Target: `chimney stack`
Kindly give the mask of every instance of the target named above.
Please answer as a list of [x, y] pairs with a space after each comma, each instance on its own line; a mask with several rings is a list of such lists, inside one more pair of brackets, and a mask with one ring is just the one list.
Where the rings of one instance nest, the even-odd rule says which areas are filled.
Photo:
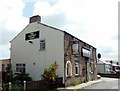
[[41, 22], [41, 16], [37, 15], [30, 17], [29, 23], [40, 22]]

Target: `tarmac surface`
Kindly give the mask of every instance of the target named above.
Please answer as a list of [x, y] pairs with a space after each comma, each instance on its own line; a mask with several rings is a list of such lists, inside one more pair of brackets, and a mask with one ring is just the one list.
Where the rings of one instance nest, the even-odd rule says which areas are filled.
[[[109, 84], [113, 84], [111, 83], [112, 81], [116, 81], [117, 83], [116, 84], [117, 84], [117, 86], [114, 88], [113, 89], [117, 89], [118, 88], [118, 79], [115, 78], [106, 78], [106, 77], [101, 77], [101, 79], [95, 80], [94, 81], [90, 81], [86, 83], [82, 83], [83, 84], [77, 85], [77, 86], [70, 86], [70, 87], [66, 87], [66, 88], [58, 88], [58, 90], [65, 90], [66, 89], [66, 90], [69, 89], [69, 90], [74, 90], [74, 89], [86, 89], [88, 87], [88, 89], [94, 89], [95, 88], [89, 87], [89, 86], [91, 86], [98, 83], [102, 84], [102, 81], [104, 84], [105, 82], [110, 82]], [[108, 89], [110, 89], [109, 87]], [[101, 88], [102, 89], [102, 87]], [[104, 89], [106, 89], [104, 88]], [[111, 82], [110, 82], [111, 81]]]

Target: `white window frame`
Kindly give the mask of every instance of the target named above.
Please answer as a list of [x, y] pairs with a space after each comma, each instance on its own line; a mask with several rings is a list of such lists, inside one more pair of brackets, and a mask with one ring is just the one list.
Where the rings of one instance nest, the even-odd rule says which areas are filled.
[[[80, 63], [77, 61], [75, 61], [75, 74], [76, 76], [80, 75]], [[77, 69], [77, 74], [76, 71], [76, 67]]]
[[26, 64], [24, 63], [16, 63], [16, 73], [20, 73], [24, 71], [25, 73], [26, 71]]
[[[40, 50], [45, 50], [46, 48], [46, 44], [44, 39], [42, 40], [40, 40]], [[44, 44], [44, 48], [43, 46]]]
[[[67, 61], [66, 64], [66, 77], [71, 77], [72, 75], [72, 65], [70, 61]], [[69, 67], [68, 68], [68, 66], [69, 66]]]

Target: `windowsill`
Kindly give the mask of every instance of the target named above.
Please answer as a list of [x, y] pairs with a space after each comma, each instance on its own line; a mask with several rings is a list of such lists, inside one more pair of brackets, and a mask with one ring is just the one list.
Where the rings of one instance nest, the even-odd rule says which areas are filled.
[[75, 77], [80, 77], [80, 74], [75, 74]]
[[90, 72], [91, 75], [95, 74], [93, 73], [95, 72]]
[[67, 76], [67, 78], [71, 78], [73, 76]]
[[80, 54], [72, 54], [75, 56], [80, 56]]
[[45, 51], [45, 49], [39, 49], [39, 51]]
[[14, 72], [15, 75], [21, 74], [21, 72]]
[[90, 74], [94, 74], [94, 72], [92, 71], [90, 71]]
[[14, 71], [16, 72], [13, 73], [22, 73], [20, 72]]

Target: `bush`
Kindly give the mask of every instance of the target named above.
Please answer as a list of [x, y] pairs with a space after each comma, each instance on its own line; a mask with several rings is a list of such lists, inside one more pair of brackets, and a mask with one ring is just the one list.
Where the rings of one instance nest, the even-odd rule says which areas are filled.
[[112, 74], [116, 74], [116, 72], [115, 71], [111, 71]]
[[23, 84], [23, 81], [31, 81], [32, 79], [29, 75], [28, 73], [22, 72], [21, 73], [15, 76], [14, 78], [14, 82], [21, 82], [19, 83]]
[[75, 86], [80, 85], [80, 82], [76, 82], [76, 81], [72, 83], [71, 86]]
[[12, 91], [23, 91], [23, 86], [20, 84], [12, 84]]
[[40, 76], [42, 76], [42, 80], [46, 81], [45, 82], [46, 88], [47, 86], [49, 90], [50, 89], [56, 88], [56, 77], [57, 79], [56, 71], [58, 67], [58, 65], [56, 61], [52, 64], [51, 64], [49, 68], [44, 70], [44, 73]]

